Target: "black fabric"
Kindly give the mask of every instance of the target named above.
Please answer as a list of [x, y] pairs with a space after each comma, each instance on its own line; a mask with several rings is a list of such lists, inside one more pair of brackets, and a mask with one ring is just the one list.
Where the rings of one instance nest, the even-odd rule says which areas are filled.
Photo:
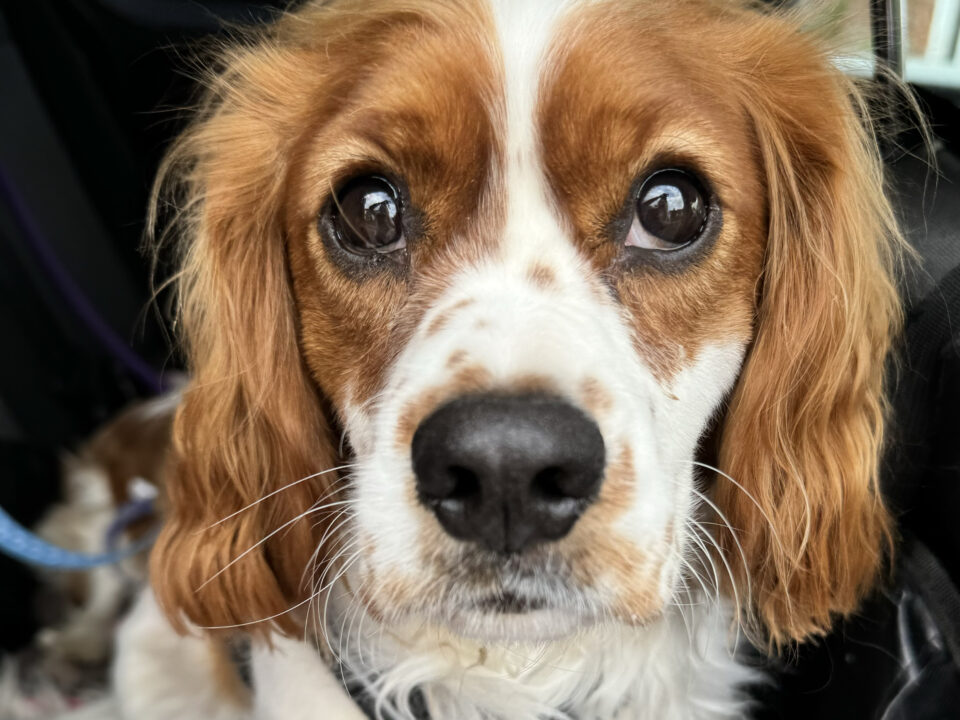
[[902, 664], [892, 686], [886, 693], [887, 700], [877, 714], [882, 720], [952, 720], [960, 713], [960, 594], [934, 556], [920, 542], [908, 542], [903, 545], [898, 587], [887, 594], [896, 604], [896, 651]]
[[960, 582], [960, 525], [954, 521], [960, 505], [960, 156], [941, 146], [936, 156], [936, 170], [915, 156], [905, 156], [890, 169], [902, 224], [920, 259], [905, 278], [904, 295], [908, 306], [904, 336], [893, 374], [892, 410], [888, 441], [890, 446], [882, 477], [885, 496], [898, 515], [899, 525], [919, 538], [942, 563], [955, 583]]
[[[926, 634], [931, 640], [931, 644], [942, 651], [960, 668], [960, 592], [937, 559], [922, 543], [914, 541], [905, 543], [901, 550], [902, 560], [900, 567], [900, 583], [902, 587], [911, 589], [921, 597], [930, 617], [932, 628], [928, 628]], [[913, 656], [917, 656], [919, 652], [914, 648]]]
[[839, 624], [829, 637], [801, 646], [794, 656], [772, 662], [767, 667], [775, 683], [755, 689], [760, 705], [753, 720], [833, 719], [878, 720], [956, 720], [960, 715], [960, 668], [956, 651], [959, 642], [960, 596], [936, 558], [920, 542], [906, 537], [899, 550], [896, 577], [889, 587], [875, 595], [855, 618]]
[[960, 442], [960, 326], [953, 327], [954, 317], [960, 322], [960, 267], [950, 272], [923, 302], [911, 311], [893, 404], [891, 438], [893, 445], [884, 480], [884, 490], [894, 509], [900, 513], [900, 524], [911, 530], [934, 550], [954, 579], [960, 578], [960, 530], [954, 520], [960, 504]]

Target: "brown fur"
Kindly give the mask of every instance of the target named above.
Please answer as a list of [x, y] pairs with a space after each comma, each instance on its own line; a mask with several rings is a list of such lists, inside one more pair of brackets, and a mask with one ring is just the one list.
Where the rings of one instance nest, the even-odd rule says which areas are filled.
[[554, 271], [549, 267], [543, 264], [536, 264], [528, 269], [527, 274], [530, 281], [534, 286], [542, 290], [549, 290], [555, 287], [556, 281], [556, 276]]
[[[707, 341], [747, 340], [751, 334], [756, 280], [760, 272], [764, 246], [763, 191], [753, 153], [751, 127], [741, 107], [716, 90], [731, 84], [730, 70], [714, 62], [731, 37], [717, 33], [711, 8], [703, 3], [602, 3], [574, 15], [556, 43], [555, 69], [540, 108], [545, 166], [562, 210], [568, 214], [581, 249], [613, 289], [629, 313], [637, 351], [665, 383], [694, 358]], [[670, 273], [618, 264], [610, 226], [620, 213], [632, 183], [652, 170], [677, 164], [695, 167], [712, 183], [723, 205], [723, 232], [705, 258], [680, 272]], [[729, 31], [751, 20], [739, 15], [729, 21]], [[657, 38], [656, 42], [636, 42], [637, 37]], [[687, 51], [688, 46], [702, 48], [696, 55]]]
[[426, 331], [427, 336], [431, 336], [436, 334], [450, 323], [456, 314], [461, 310], [472, 305], [473, 301], [469, 299], [464, 299], [441, 311], [428, 325]]
[[[300, 581], [324, 523], [307, 516], [205, 584], [236, 557], [329, 492], [335, 476], [323, 475], [292, 487], [219, 525], [215, 523], [277, 488], [337, 464], [336, 443], [324, 407], [373, 396], [384, 368], [403, 340], [404, 279], [386, 275], [361, 286], [336, 271], [319, 247], [314, 220], [330, 190], [349, 168], [380, 167], [411, 179], [412, 203], [430, 220], [418, 252], [429, 253], [430, 238], [447, 234], [479, 213], [476, 157], [489, 157], [492, 133], [483, 113], [470, 111], [483, 99], [487, 47], [461, 28], [484, 27], [472, 3], [385, 2], [374, 8], [346, 0], [330, 5], [311, 5], [279, 22], [262, 36], [224, 50], [197, 119], [170, 152], [159, 180], [181, 208], [175, 224], [184, 251], [179, 285], [184, 343], [193, 377], [176, 420], [169, 488], [170, 516], [152, 556], [152, 578], [158, 599], [180, 629], [185, 619], [204, 627], [252, 623], [272, 616], [283, 630], [294, 626], [286, 611], [307, 597]], [[408, 82], [397, 92], [382, 59], [389, 56], [394, 73], [425, 72], [417, 95]], [[467, 112], [476, 121], [458, 130], [444, 119], [454, 112]], [[392, 55], [397, 45], [409, 48], [406, 67], [396, 64]]]
[[593, 378], [587, 378], [581, 384], [579, 400], [583, 408], [595, 418], [599, 418], [613, 406], [613, 400], [609, 393], [597, 379]]
[[880, 497], [877, 480], [884, 425], [884, 360], [902, 321], [894, 277], [902, 241], [884, 194], [882, 166], [873, 137], [861, 126], [856, 92], [850, 82], [831, 69], [820, 50], [788, 28], [772, 21], [758, 23], [742, 45], [751, 51], [743, 60], [740, 93], [751, 117], [768, 189], [768, 242], [754, 344], [725, 416], [719, 466], [744, 486], [754, 500], [725, 479], [717, 479], [716, 498], [742, 543], [749, 565], [743, 568], [728, 534], [723, 540], [743, 588], [749, 574], [755, 610], [774, 645], [827, 631], [834, 615], [852, 613], [875, 581], [885, 553], [891, 550], [891, 521]]
[[[547, 179], [576, 237], [578, 249], [619, 300], [632, 324], [636, 350], [666, 383], [710, 341], [753, 343], [722, 423], [720, 464], [752, 497], [720, 477], [714, 494], [748, 556], [742, 564], [731, 534], [720, 537], [741, 589], [753, 589], [746, 603], [775, 645], [824, 631], [835, 613], [851, 612], [874, 580], [891, 532], [875, 483], [883, 428], [883, 359], [900, 323], [892, 277], [899, 237], [883, 195], [881, 168], [871, 137], [858, 124], [855, 90], [791, 24], [717, 2], [603, 3], [580, 11], [558, 41], [550, 81], [541, 96], [538, 121]], [[471, 2], [342, 1], [307, 5], [257, 38], [224, 51], [198, 118], [169, 155], [165, 170], [180, 216], [182, 325], [193, 380], [176, 419], [169, 489], [170, 517], [153, 556], [153, 580], [159, 600], [175, 622], [212, 626], [251, 623], [273, 615], [284, 630], [295, 625], [285, 612], [307, 597], [300, 580], [325, 524], [307, 516], [199, 589], [230, 561], [333, 489], [336, 476], [324, 475], [291, 487], [221, 524], [214, 523], [284, 485], [337, 464], [339, 410], [374, 400], [395, 357], [456, 271], [494, 251], [504, 208], [496, 172], [501, 165], [498, 72], [485, 11]], [[722, 200], [724, 229], [708, 254], [675, 274], [618, 265], [610, 231], [637, 176], [670, 162], [692, 165], [706, 176]], [[422, 229], [397, 271], [357, 280], [332, 262], [316, 230], [316, 217], [335, 185], [359, 170], [388, 171], [406, 180]], [[653, 613], [649, 579], [655, 563], [606, 533], [602, 499], [563, 543], [582, 548], [583, 568], [609, 569], [628, 589], [629, 616]], [[463, 362], [454, 381], [408, 407], [397, 429], [398, 442], [407, 446], [420, 419], [452, 394], [489, 387], [483, 370]], [[547, 286], [555, 280], [533, 267], [533, 280]]]

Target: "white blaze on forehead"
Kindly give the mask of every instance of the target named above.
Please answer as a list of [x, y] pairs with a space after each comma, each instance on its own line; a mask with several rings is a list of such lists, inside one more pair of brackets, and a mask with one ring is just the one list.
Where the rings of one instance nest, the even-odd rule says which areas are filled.
[[562, 264], [578, 265], [577, 256], [559, 221], [544, 175], [537, 127], [538, 101], [543, 82], [549, 70], [547, 61], [558, 23], [574, 4], [573, 0], [560, 0], [550, 4], [526, 0], [491, 0], [491, 4], [502, 61], [504, 91], [505, 171], [501, 187], [507, 207], [506, 224], [502, 241], [505, 262], [513, 268], [522, 270], [548, 253], [551, 266], [567, 277]]

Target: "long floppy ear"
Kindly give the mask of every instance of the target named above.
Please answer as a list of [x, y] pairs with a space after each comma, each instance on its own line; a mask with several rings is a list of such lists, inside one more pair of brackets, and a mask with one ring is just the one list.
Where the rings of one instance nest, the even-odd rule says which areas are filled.
[[882, 166], [860, 95], [815, 46], [778, 21], [768, 18], [744, 46], [750, 48], [749, 66], [743, 65], [743, 105], [752, 118], [768, 192], [768, 242], [754, 340], [723, 424], [719, 457], [720, 467], [730, 478], [717, 478], [716, 501], [736, 533], [743, 552], [728, 532], [722, 542], [742, 594], [750, 590], [750, 609], [774, 647], [827, 631], [835, 615], [853, 612], [874, 582], [892, 546], [891, 522], [878, 491], [878, 465], [884, 437], [884, 362], [902, 320], [895, 280], [902, 240], [884, 193]]
[[290, 102], [289, 79], [303, 71], [278, 52], [237, 48], [224, 56], [224, 69], [213, 78], [199, 116], [168, 155], [162, 174], [178, 215], [172, 228], [181, 251], [178, 282], [181, 331], [192, 379], [175, 420], [173, 450], [166, 482], [168, 506], [165, 526], [152, 555], [151, 577], [159, 602], [181, 631], [186, 619], [200, 627], [226, 626], [275, 617], [281, 627], [290, 628], [286, 611], [308, 596], [301, 586], [305, 568], [315, 549], [315, 517], [299, 517], [330, 488], [327, 474], [311, 478], [266, 497], [295, 481], [334, 466], [335, 456], [315, 389], [304, 368], [298, 348], [296, 315], [289, 280], [280, 211], [286, 138], [280, 133], [297, 117]]

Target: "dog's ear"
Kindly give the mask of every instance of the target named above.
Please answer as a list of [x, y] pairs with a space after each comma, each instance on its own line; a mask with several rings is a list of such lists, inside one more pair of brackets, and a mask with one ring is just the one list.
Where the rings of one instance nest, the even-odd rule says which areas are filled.
[[152, 555], [151, 578], [160, 603], [180, 630], [185, 619], [200, 627], [236, 625], [273, 617], [283, 627], [287, 611], [307, 596], [301, 582], [315, 548], [315, 517], [304, 513], [329, 490], [332, 475], [321, 475], [284, 487], [335, 465], [336, 457], [316, 392], [305, 370], [298, 347], [297, 318], [290, 284], [281, 218], [285, 148], [282, 132], [296, 115], [290, 103], [289, 80], [302, 70], [281, 54], [238, 48], [225, 58], [225, 69], [214, 77], [198, 118], [171, 151], [162, 172], [178, 216], [172, 226], [181, 252], [178, 285], [181, 328], [191, 379], [174, 422], [174, 440], [166, 480], [166, 523]]
[[891, 523], [878, 492], [878, 463], [883, 444], [885, 359], [902, 321], [895, 276], [902, 241], [884, 191], [882, 166], [871, 130], [864, 128], [864, 102], [849, 80], [836, 71], [819, 49], [780, 22], [767, 18], [743, 46], [750, 49], [737, 84], [743, 91], [741, 103], [751, 117], [767, 189], [768, 242], [759, 295], [755, 337], [723, 423], [719, 466], [730, 478], [717, 477], [716, 501], [737, 535], [725, 534], [722, 544], [741, 591], [774, 647], [827, 631], [836, 615], [853, 612], [876, 578], [891, 544]]

